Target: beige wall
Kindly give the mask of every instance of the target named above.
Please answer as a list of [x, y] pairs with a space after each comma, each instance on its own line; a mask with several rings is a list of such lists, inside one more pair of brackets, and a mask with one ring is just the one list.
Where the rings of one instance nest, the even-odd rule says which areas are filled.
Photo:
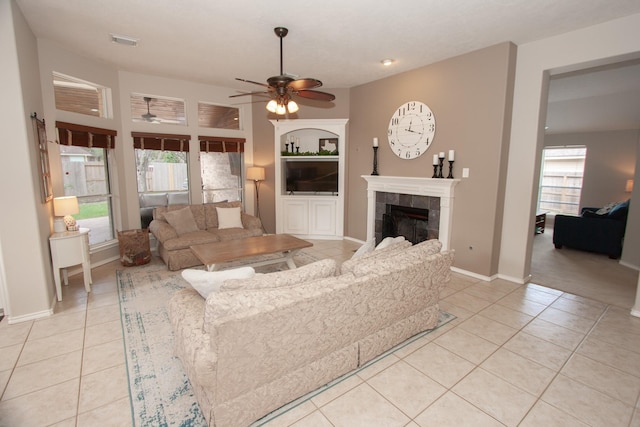
[[5, 312], [10, 322], [50, 315], [54, 296], [54, 289], [49, 258], [48, 239], [50, 227], [50, 203], [43, 203], [40, 192], [38, 173], [38, 156], [30, 114], [36, 112], [40, 118], [44, 118], [38, 72], [37, 42], [15, 2], [1, 1], [0, 6], [0, 55], [4, 64], [0, 68], [0, 124], [7, 151], [0, 159], [0, 192], [3, 202], [0, 224], [0, 283]]
[[585, 165], [583, 185], [580, 207], [596, 207], [603, 206], [608, 203], [629, 199], [630, 194], [625, 192], [625, 186], [627, 179], [633, 178], [636, 166], [636, 154], [638, 146], [638, 131], [614, 131], [612, 132], [602, 132], [559, 134], [547, 135], [544, 142], [545, 146], [583, 145], [587, 147], [587, 155]]
[[[346, 235], [362, 240], [366, 239], [366, 211], [367, 205], [366, 182], [360, 177], [372, 172], [372, 137], [378, 137], [380, 141], [378, 172], [382, 175], [393, 176], [432, 177], [432, 157], [434, 153], [456, 149], [454, 176], [460, 179], [463, 168], [469, 168], [471, 176], [462, 180], [455, 190], [451, 245], [456, 251], [455, 267], [484, 276], [492, 276], [497, 270], [500, 231], [495, 221], [501, 221], [503, 184], [506, 171], [506, 153], [508, 142], [510, 96], [515, 64], [515, 45], [504, 43], [414, 70], [353, 88], [351, 94], [350, 124], [347, 171], [348, 187]], [[390, 118], [398, 106], [410, 100], [422, 101], [434, 111], [436, 123], [435, 138], [427, 153], [414, 160], [399, 159], [389, 148], [386, 135]]]

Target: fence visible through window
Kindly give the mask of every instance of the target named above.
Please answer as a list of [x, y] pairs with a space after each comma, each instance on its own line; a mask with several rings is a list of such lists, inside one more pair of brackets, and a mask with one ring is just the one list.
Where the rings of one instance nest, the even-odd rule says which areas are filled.
[[543, 211], [553, 214], [569, 214], [578, 215], [579, 211], [586, 153], [586, 147], [580, 146], [572, 147], [546, 147], [543, 152], [542, 165], [538, 201], [538, 211]]

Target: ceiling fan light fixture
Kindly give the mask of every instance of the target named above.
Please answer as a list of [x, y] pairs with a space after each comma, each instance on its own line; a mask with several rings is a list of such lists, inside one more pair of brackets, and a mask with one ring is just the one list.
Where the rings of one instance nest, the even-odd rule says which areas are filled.
[[266, 106], [266, 108], [269, 112], [276, 113], [276, 108], [277, 110], [278, 105], [277, 101], [272, 99], [273, 100], [270, 100]]
[[287, 105], [287, 111], [290, 113], [294, 113], [298, 111], [299, 110], [299, 106], [298, 105], [295, 101], [291, 100], [290, 100]]
[[286, 112], [286, 108], [284, 104], [278, 104], [275, 113], [278, 115], [284, 115]]

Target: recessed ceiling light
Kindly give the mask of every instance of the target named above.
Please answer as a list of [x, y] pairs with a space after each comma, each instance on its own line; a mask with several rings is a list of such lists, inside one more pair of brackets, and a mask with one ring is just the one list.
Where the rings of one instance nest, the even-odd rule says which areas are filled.
[[384, 59], [380, 61], [384, 66], [388, 66], [392, 65], [395, 61], [392, 59]]
[[110, 33], [111, 40], [112, 42], [128, 46], [133, 46], [133, 47], [137, 46], [138, 42], [138, 39], [133, 37], [128, 36], [118, 35], [112, 33], [111, 35]]

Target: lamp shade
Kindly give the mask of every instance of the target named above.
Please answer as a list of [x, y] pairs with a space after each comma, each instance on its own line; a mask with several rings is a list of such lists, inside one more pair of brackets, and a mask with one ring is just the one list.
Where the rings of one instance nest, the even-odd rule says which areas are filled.
[[264, 181], [265, 179], [265, 169], [262, 167], [248, 167], [247, 170], [246, 179], [256, 181]]
[[73, 215], [79, 213], [79, 207], [78, 202], [76, 196], [67, 196], [65, 197], [58, 197], [53, 199], [54, 215], [59, 216]]
[[633, 192], [634, 180], [632, 179], [628, 179], [626, 182], [625, 191], [629, 193]]

